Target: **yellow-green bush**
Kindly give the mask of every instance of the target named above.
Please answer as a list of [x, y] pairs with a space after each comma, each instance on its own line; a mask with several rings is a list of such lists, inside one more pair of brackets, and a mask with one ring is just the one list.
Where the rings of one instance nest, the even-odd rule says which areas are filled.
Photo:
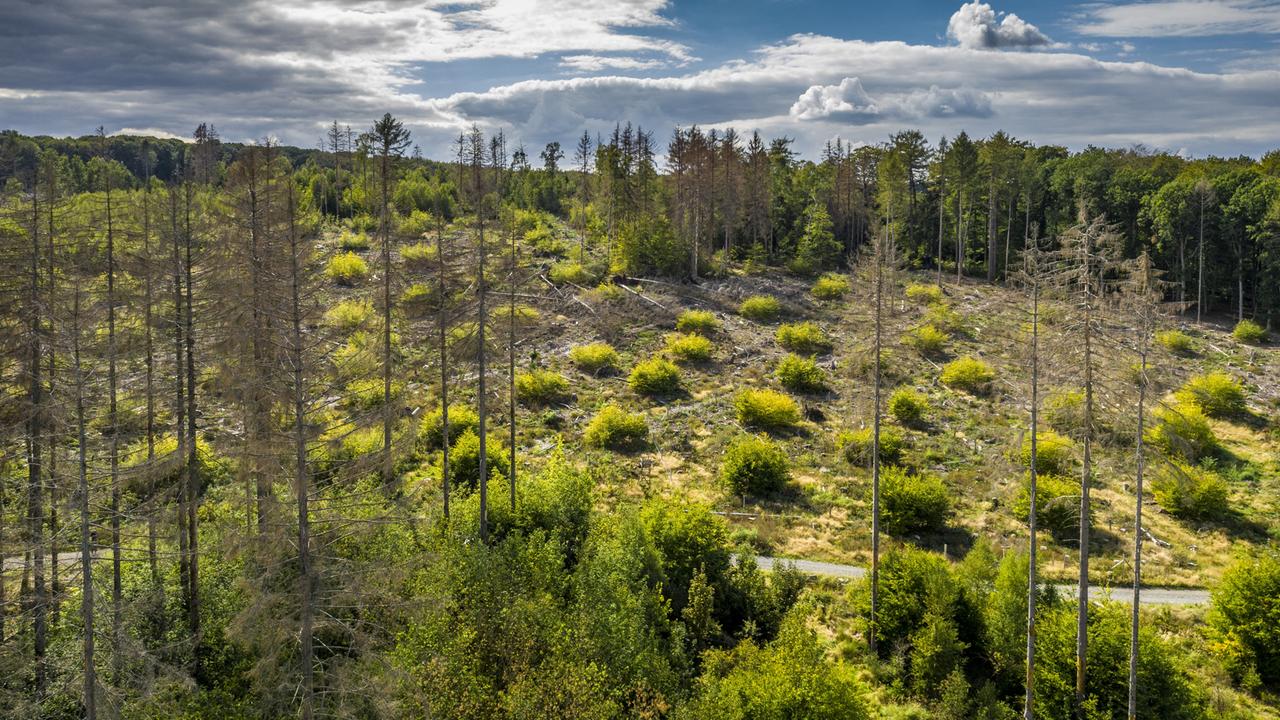
[[1191, 377], [1174, 395], [1181, 404], [1190, 404], [1196, 406], [1208, 416], [1218, 418], [1235, 416], [1245, 413], [1247, 405], [1243, 388], [1232, 376], [1222, 372], [1211, 372], [1204, 375]]
[[1197, 406], [1185, 403], [1181, 403], [1174, 406], [1159, 408], [1154, 415], [1154, 422], [1147, 434], [1147, 441], [1169, 454], [1178, 456], [1190, 462], [1197, 462], [1202, 458], [1217, 451], [1218, 443], [1206, 416]]
[[354, 286], [368, 277], [369, 271], [367, 263], [355, 253], [347, 252], [335, 256], [330, 260], [326, 268], [326, 275], [332, 280], [343, 286]]
[[665, 343], [665, 350], [678, 362], [697, 363], [707, 362], [711, 359], [714, 348], [712, 342], [702, 335], [695, 334], [671, 333], [666, 336]]
[[987, 394], [995, 377], [994, 369], [986, 362], [969, 356], [965, 356], [945, 364], [940, 377], [942, 383], [950, 387], [974, 394]]
[[422, 318], [434, 310], [437, 287], [423, 283], [412, 283], [402, 293], [400, 299], [401, 306], [406, 315], [412, 318]]
[[435, 246], [424, 243], [417, 243], [404, 246], [400, 250], [400, 257], [407, 267], [416, 272], [423, 272], [435, 269], [438, 264], [438, 254]]
[[[860, 430], [840, 432], [836, 437], [836, 447], [851, 464], [860, 467], [870, 467], [873, 453], [874, 437], [874, 428], [869, 427]], [[895, 463], [900, 460], [906, 443], [901, 433], [896, 428], [882, 424], [880, 431], [879, 454], [881, 463]]]
[[746, 299], [739, 305], [739, 314], [743, 317], [758, 322], [769, 322], [778, 318], [781, 314], [782, 310], [780, 302], [774, 297], [766, 295], [756, 295]]
[[[1064, 477], [1037, 473], [1036, 512], [1037, 524], [1058, 538], [1066, 538], [1079, 529], [1079, 505], [1080, 487], [1077, 482]], [[1015, 516], [1024, 522], [1028, 521], [1030, 510], [1030, 479], [1028, 474], [1023, 480], [1018, 496], [1014, 500], [1012, 508]]]
[[628, 384], [636, 392], [647, 395], [664, 395], [675, 393], [680, 387], [681, 381], [679, 368], [668, 360], [660, 357], [655, 357], [636, 364], [633, 368], [628, 378]]
[[719, 330], [722, 325], [713, 312], [705, 310], [691, 310], [684, 310], [678, 317], [676, 323], [676, 329], [682, 332], [708, 335]]
[[362, 232], [354, 232], [350, 230], [344, 230], [339, 237], [338, 244], [339, 248], [344, 251], [362, 251], [367, 250], [370, 246], [370, 240], [366, 233]]
[[734, 495], [768, 495], [780, 490], [790, 479], [787, 454], [778, 444], [765, 437], [750, 435], [743, 435], [733, 441], [725, 451], [720, 470], [720, 479]]
[[1075, 433], [1083, 429], [1085, 417], [1085, 397], [1083, 391], [1073, 390], [1068, 390], [1052, 394], [1044, 400], [1043, 417], [1049, 426], [1060, 432], [1067, 433]]
[[737, 421], [745, 426], [756, 429], [770, 431], [780, 431], [792, 428], [800, 422], [801, 416], [799, 405], [791, 397], [776, 391], [765, 389], [748, 389], [739, 393], [734, 400]]
[[[514, 309], [514, 319], [516, 324], [521, 327], [526, 327], [538, 323], [541, 319], [541, 314], [537, 309], [527, 305], [517, 304]], [[509, 304], [501, 304], [492, 308], [489, 313], [490, 322], [496, 326], [503, 327], [512, 319], [512, 309]]]
[[628, 413], [616, 405], [610, 404], [602, 408], [589, 423], [584, 432], [584, 443], [589, 446], [614, 450], [630, 450], [638, 448], [645, 443], [648, 433], [648, 425], [643, 415]]
[[355, 299], [341, 301], [334, 305], [325, 313], [324, 318], [326, 324], [341, 333], [348, 334], [360, 329], [372, 321], [374, 313], [374, 306], [367, 300]]
[[881, 469], [880, 480], [881, 524], [885, 531], [891, 535], [900, 536], [910, 533], [935, 531], [943, 528], [950, 512], [950, 501], [948, 492], [941, 479], [931, 474], [916, 474], [894, 465], [888, 465]]
[[534, 369], [527, 372], [518, 373], [515, 378], [515, 386], [518, 399], [524, 404], [533, 405], [546, 405], [563, 399], [569, 394], [569, 381], [562, 375], [554, 371], [543, 369]]
[[906, 297], [913, 302], [920, 305], [933, 305], [943, 301], [943, 291], [937, 284], [931, 284], [911, 283], [906, 287], [905, 292]]
[[[1035, 466], [1038, 474], [1065, 475], [1070, 469], [1073, 462], [1074, 446], [1071, 440], [1051, 430], [1036, 433], [1036, 459]], [[1019, 460], [1024, 467], [1031, 467], [1031, 438], [1028, 433], [1023, 439], [1019, 454]]]
[[[382, 377], [363, 377], [354, 379], [346, 384], [344, 402], [349, 407], [360, 410], [371, 410], [382, 406], [384, 402], [384, 385]], [[404, 386], [402, 381], [393, 379], [391, 386], [391, 395], [393, 403], [403, 391]]]
[[[425, 450], [440, 450], [443, 446], [444, 432], [443, 413], [441, 408], [437, 407], [425, 417], [419, 427], [418, 436], [419, 443]], [[465, 405], [451, 403], [448, 408], [449, 432], [449, 442], [451, 446], [464, 433], [469, 430], [474, 431], [478, 428], [478, 416], [473, 408]]]
[[[449, 452], [450, 480], [455, 487], [463, 487], [474, 490], [478, 485], [480, 477], [480, 441], [475, 431], [467, 429], [458, 438]], [[492, 434], [486, 438], [485, 452], [487, 473], [490, 480], [503, 478], [507, 476], [510, 467], [508, 458], [503, 446]]]
[[850, 283], [846, 276], [834, 273], [826, 273], [816, 281], [811, 290], [814, 297], [820, 300], [834, 300], [844, 297], [850, 290]]
[[929, 306], [924, 314], [924, 322], [950, 333], [963, 333], [965, 329], [965, 323], [962, 315], [943, 302], [938, 302]]
[[600, 342], [573, 347], [569, 352], [570, 359], [577, 367], [585, 372], [596, 374], [604, 371], [615, 370], [619, 369], [619, 356], [617, 352], [610, 344]]
[[548, 273], [549, 280], [558, 285], [569, 284], [584, 286], [594, 282], [594, 276], [585, 266], [578, 262], [572, 261], [564, 261], [553, 264]]
[[925, 357], [938, 357], [944, 353], [949, 337], [947, 333], [929, 324], [925, 324], [909, 331], [903, 335], [902, 341]]
[[1155, 333], [1155, 341], [1170, 352], [1181, 355], [1191, 355], [1194, 351], [1194, 344], [1192, 338], [1180, 330], [1173, 329]]
[[902, 387], [895, 390], [889, 398], [888, 407], [889, 412], [902, 424], [908, 426], [916, 425], [922, 422], [931, 409], [928, 399], [921, 393], [911, 388]]
[[1151, 486], [1157, 502], [1168, 512], [1178, 517], [1193, 520], [1210, 520], [1223, 516], [1228, 510], [1228, 487], [1226, 482], [1218, 473], [1182, 462], [1158, 463], [1154, 468]]
[[799, 323], [782, 324], [776, 332], [775, 338], [781, 347], [796, 353], [806, 355], [823, 354], [831, 351], [833, 347], [831, 340], [823, 329], [813, 322], [806, 321]]
[[816, 393], [825, 391], [828, 386], [826, 373], [821, 369], [813, 359], [798, 356], [794, 354], [789, 354], [779, 362], [775, 371], [775, 375], [783, 387], [794, 392], [803, 393]]
[[1260, 324], [1248, 319], [1244, 319], [1237, 323], [1232, 333], [1233, 337], [1238, 341], [1251, 344], [1261, 344], [1267, 341], [1268, 335], [1267, 331]]

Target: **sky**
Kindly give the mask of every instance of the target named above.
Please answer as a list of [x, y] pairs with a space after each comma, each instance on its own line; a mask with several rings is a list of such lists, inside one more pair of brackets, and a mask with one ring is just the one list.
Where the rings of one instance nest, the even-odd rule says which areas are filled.
[[811, 158], [829, 140], [871, 145], [906, 127], [920, 129], [933, 141], [964, 131], [980, 138], [1000, 129], [1037, 144], [1142, 146], [1190, 155], [1255, 155], [1280, 147], [1280, 0], [1166, 0], [1079, 2], [1038, 0], [857, 2], [850, 0], [194, 0], [166, 5], [134, 0], [0, 0], [0, 127], [30, 134], [85, 136], [101, 125], [110, 133], [189, 137], [197, 122], [212, 122], [226, 140], [249, 142], [270, 138], [292, 145], [316, 146], [332, 120], [361, 131], [387, 111], [404, 121], [425, 156], [446, 159], [460, 130], [475, 123], [535, 152], [552, 139], [569, 148], [583, 131], [604, 135], [617, 123], [630, 121], [653, 132], [661, 148], [674, 127], [728, 128], [794, 139], [796, 149]]

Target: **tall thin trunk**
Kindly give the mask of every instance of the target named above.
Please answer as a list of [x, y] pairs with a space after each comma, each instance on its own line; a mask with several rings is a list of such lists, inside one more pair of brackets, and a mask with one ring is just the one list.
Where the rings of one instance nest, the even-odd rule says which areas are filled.
[[993, 174], [989, 187], [988, 210], [988, 229], [987, 268], [987, 279], [990, 283], [995, 280], [997, 273], [998, 211], [998, 195]]
[[473, 163], [473, 176], [478, 196], [476, 207], [476, 217], [478, 246], [477, 259], [478, 263], [477, 280], [478, 312], [478, 395], [477, 400], [479, 455], [478, 461], [479, 477], [479, 534], [482, 541], [488, 540], [488, 510], [487, 423], [487, 394], [486, 379], [487, 369], [486, 324], [488, 319], [486, 307], [487, 279], [485, 275], [486, 251], [484, 232], [484, 189], [480, 170], [481, 150], [476, 148]]
[[393, 411], [391, 397], [391, 273], [389, 198], [389, 154], [385, 146], [381, 156], [381, 260], [383, 273], [382, 284], [382, 325], [383, 343], [382, 364], [383, 398], [382, 412], [383, 418], [383, 445], [382, 480], [385, 485], [391, 483], [393, 472], [392, 449]]
[[937, 252], [936, 261], [937, 284], [941, 287], [942, 281], [943, 246], [945, 215], [945, 186], [944, 181], [940, 178], [939, 189], [939, 198], [938, 203], [939, 207], [938, 222]]
[[[878, 582], [880, 538], [880, 442], [881, 420], [881, 361], [882, 339], [883, 277], [886, 246], [881, 246], [875, 254], [876, 273], [875, 286], [875, 357], [874, 380], [873, 442], [872, 451], [872, 556], [871, 579], [870, 646], [874, 653], [876, 647], [879, 591]], [[887, 245], [888, 226], [885, 230], [885, 240]]]
[[1030, 428], [1029, 513], [1029, 559], [1025, 689], [1024, 720], [1034, 720], [1034, 686], [1036, 635], [1036, 605], [1038, 592], [1037, 575], [1037, 557], [1038, 549], [1037, 526], [1038, 396], [1039, 366], [1039, 316], [1040, 290], [1038, 268], [1032, 268], [1032, 348]]
[[449, 452], [450, 436], [448, 410], [448, 385], [447, 314], [446, 285], [446, 269], [444, 245], [444, 222], [443, 215], [437, 211], [438, 309], [438, 339], [440, 360], [442, 447], [443, 451], [442, 470], [443, 515], [447, 521], [449, 515], [450, 481]]
[[42, 465], [42, 438], [44, 431], [43, 417], [46, 412], [41, 375], [42, 350], [41, 335], [44, 331], [40, 309], [40, 257], [42, 249], [39, 240], [39, 191], [38, 182], [33, 187], [32, 202], [31, 255], [29, 295], [29, 329], [30, 337], [27, 440], [28, 482], [28, 519], [33, 566], [32, 630], [35, 690], [38, 698], [44, 698], [46, 687], [46, 659], [48, 602], [44, 580], [43, 515], [43, 486], [45, 482]]
[[1139, 659], [1139, 644], [1138, 640], [1143, 535], [1142, 514], [1144, 495], [1145, 449], [1144, 442], [1145, 419], [1144, 415], [1147, 384], [1147, 327], [1142, 327], [1143, 336], [1140, 340], [1140, 362], [1139, 391], [1137, 412], [1138, 418], [1136, 438], [1136, 479], [1134, 541], [1134, 571], [1131, 619], [1128, 701], [1128, 720], [1137, 720], [1137, 674]]
[[[59, 616], [61, 587], [59, 554], [58, 549], [59, 521], [58, 515], [59, 483], [57, 464], [58, 442], [52, 439], [58, 436], [52, 415], [42, 419], [45, 425], [52, 433], [50, 440], [47, 444], [48, 462], [46, 473], [49, 490], [49, 536], [48, 540], [50, 563], [50, 600], [51, 622], [57, 624]], [[47, 172], [49, 185], [46, 201], [47, 291], [46, 321], [50, 338], [54, 329], [54, 313], [57, 285], [56, 250], [54, 208], [56, 174], [52, 167]], [[47, 396], [52, 399], [57, 391], [56, 380], [56, 343], [49, 342], [47, 356]]]
[[1093, 328], [1093, 287], [1092, 282], [1093, 240], [1091, 232], [1086, 228], [1084, 261], [1090, 265], [1084, 270], [1086, 286], [1083, 347], [1084, 353], [1085, 414], [1084, 423], [1083, 464], [1079, 513], [1079, 549], [1080, 555], [1078, 585], [1076, 663], [1076, 698], [1077, 711], [1083, 719], [1086, 685], [1088, 602], [1089, 595], [1090, 487], [1092, 483], [1092, 446], [1094, 431]]
[[154, 327], [153, 308], [154, 300], [150, 216], [150, 196], [151, 186], [149, 154], [145, 160], [143, 204], [143, 250], [145, 274], [144, 279], [144, 316], [145, 332], [144, 344], [145, 366], [145, 428], [147, 448], [148, 497], [147, 506], [148, 561], [153, 588], [162, 588], [159, 572], [157, 545], [157, 512], [155, 460], [155, 403], [154, 380], [155, 361], [154, 354]]
[[1009, 201], [1009, 209], [1007, 219], [1004, 247], [1004, 256], [1002, 270], [1002, 276], [1007, 279], [1011, 240], [1012, 218], [1014, 213], [1017, 194], [1012, 192]]
[[178, 188], [172, 188], [170, 194], [172, 254], [173, 313], [174, 361], [174, 431], [177, 455], [182, 466], [179, 481], [175, 489], [177, 527], [179, 550], [179, 583], [184, 609], [190, 606], [191, 598], [187, 520], [186, 418], [184, 362], [182, 270], [180, 249], [181, 241], [178, 220]]
[[199, 472], [197, 436], [197, 421], [195, 355], [195, 338], [193, 316], [193, 259], [192, 254], [193, 236], [191, 226], [192, 189], [188, 184], [185, 207], [186, 219], [184, 236], [185, 274], [184, 335], [186, 347], [186, 390], [187, 410], [186, 414], [187, 458], [185, 475], [187, 488], [187, 518], [188, 545], [190, 556], [189, 565], [191, 598], [188, 621], [195, 648], [193, 655], [196, 670], [200, 668], [199, 552], [197, 515], [201, 478]]
[[1199, 232], [1197, 249], [1198, 257], [1196, 320], [1197, 324], [1201, 322], [1204, 299], [1204, 228], [1205, 196], [1202, 189], [1200, 193]]
[[516, 505], [516, 412], [515, 365], [515, 323], [517, 264], [517, 253], [516, 234], [513, 228], [509, 228], [510, 242], [510, 288], [508, 342], [509, 448], [509, 476], [510, 504], [513, 511]]
[[95, 596], [93, 585], [89, 490], [87, 464], [87, 426], [84, 395], [85, 378], [80, 353], [81, 311], [81, 290], [77, 280], [73, 302], [73, 359], [76, 387], [76, 410], [79, 474], [80, 540], [82, 594], [81, 604], [82, 622], [83, 701], [86, 720], [96, 720], [96, 692], [97, 686], [95, 660], [94, 601]]
[[117, 353], [115, 330], [115, 263], [114, 224], [110, 177], [109, 172], [106, 176], [105, 196], [107, 231], [107, 309], [108, 331], [108, 399], [110, 489], [111, 495], [112, 593], [112, 678], [114, 683], [119, 684], [121, 680], [123, 655], [121, 649], [123, 637], [121, 560], [121, 517], [120, 508], [121, 492], [119, 478], [119, 451]]
[[293, 187], [287, 188], [290, 251], [291, 249], [291, 301], [292, 331], [291, 346], [293, 381], [295, 461], [295, 490], [297, 505], [300, 605], [301, 624], [300, 633], [300, 660], [302, 680], [302, 720], [312, 720], [314, 709], [313, 656], [313, 599], [314, 581], [311, 566], [309, 539], [309, 486], [307, 460], [307, 441], [305, 427], [305, 403], [302, 349], [302, 314], [300, 284], [301, 272], [294, 203]]

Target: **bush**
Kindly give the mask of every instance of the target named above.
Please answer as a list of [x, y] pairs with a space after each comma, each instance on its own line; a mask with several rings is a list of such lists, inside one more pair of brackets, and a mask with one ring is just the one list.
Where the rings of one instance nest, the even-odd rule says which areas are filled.
[[415, 318], [424, 317], [434, 309], [437, 288], [423, 283], [413, 283], [404, 290], [400, 298], [401, 305], [406, 315]]
[[905, 292], [906, 297], [913, 302], [920, 305], [933, 305], [942, 302], [944, 298], [942, 289], [937, 284], [929, 284], [911, 283], [906, 287]]
[[781, 304], [775, 297], [764, 295], [758, 295], [747, 298], [739, 305], [739, 314], [743, 317], [758, 322], [769, 322], [778, 318], [781, 314]]
[[914, 349], [924, 357], [937, 357], [943, 354], [949, 338], [948, 334], [932, 325], [926, 324], [905, 333], [902, 338], [903, 342]]
[[1208, 620], [1221, 654], [1227, 656], [1230, 671], [1237, 682], [1255, 680], [1273, 688], [1280, 688], [1280, 552], [1274, 548], [1240, 555], [1227, 570], [1212, 594]]
[[593, 447], [614, 450], [628, 450], [635, 449], [643, 445], [647, 437], [648, 427], [644, 416], [640, 414], [629, 414], [616, 405], [610, 404], [602, 408], [590, 422], [584, 432], [584, 443]]
[[1049, 426], [1060, 432], [1073, 433], [1083, 430], [1085, 417], [1085, 397], [1083, 391], [1069, 390], [1050, 395], [1044, 402], [1044, 418]]
[[[464, 432], [478, 430], [478, 416], [474, 410], [468, 406], [457, 404], [450, 404], [448, 408], [449, 430], [449, 442], [451, 447]], [[440, 450], [443, 446], [443, 414], [441, 408], [436, 408], [424, 418], [420, 426], [418, 435], [419, 443], [429, 450]]]
[[911, 473], [895, 465], [882, 466], [880, 477], [881, 522], [886, 532], [898, 536], [913, 532], [924, 532], [938, 530], [944, 526], [950, 510], [950, 502], [946, 487], [938, 477], [931, 475], [919, 475]]
[[570, 360], [581, 370], [595, 374], [605, 371], [617, 370], [619, 366], [619, 357], [617, 352], [611, 345], [601, 342], [597, 342], [572, 348], [569, 353]]
[[1245, 413], [1247, 407], [1243, 387], [1233, 377], [1221, 372], [1212, 372], [1207, 374], [1193, 377], [1185, 383], [1175, 396], [1182, 404], [1190, 404], [1196, 406], [1206, 415], [1217, 418], [1237, 416]]
[[1228, 486], [1224, 479], [1215, 472], [1177, 461], [1161, 464], [1157, 467], [1151, 484], [1153, 493], [1158, 503], [1172, 515], [1189, 520], [1210, 520], [1222, 517], [1228, 510]]
[[745, 435], [734, 440], [726, 450], [721, 466], [720, 477], [734, 495], [768, 495], [781, 489], [790, 478], [786, 452], [774, 442], [764, 437]]
[[791, 429], [800, 422], [801, 416], [799, 406], [791, 397], [776, 391], [765, 389], [748, 389], [739, 393], [734, 402], [738, 422], [748, 427], [769, 431], [777, 431]]
[[1241, 342], [1251, 344], [1261, 344], [1266, 342], [1268, 338], [1268, 333], [1262, 326], [1252, 320], [1244, 319], [1239, 322], [1233, 330], [1232, 334], [1235, 339]]
[[[1079, 515], [1078, 500], [1081, 491], [1079, 484], [1068, 478], [1037, 473], [1036, 514], [1038, 526], [1048, 530], [1057, 538], [1068, 538], [1079, 529]], [[1028, 475], [1023, 481], [1018, 495], [1015, 499], [1012, 506], [1015, 516], [1024, 522], [1028, 522], [1030, 511], [1030, 481]]]
[[553, 371], [542, 369], [536, 369], [526, 372], [517, 374], [515, 378], [515, 386], [518, 399], [523, 403], [529, 405], [546, 405], [565, 398], [569, 392], [569, 382], [562, 374]]
[[504, 326], [511, 320], [513, 315], [517, 326], [526, 327], [536, 324], [541, 320], [541, 313], [536, 308], [526, 305], [517, 304], [514, 308], [514, 314], [509, 304], [501, 304], [493, 307], [489, 313], [490, 322]]
[[[858, 467], [870, 467], [874, 442], [874, 428], [867, 428], [857, 431], [840, 433], [836, 439], [837, 449], [841, 451], [848, 462]], [[881, 464], [899, 462], [906, 444], [903, 437], [895, 428], [881, 425], [879, 451]]]
[[635, 365], [628, 379], [629, 386], [635, 391], [642, 394], [654, 396], [671, 394], [677, 392], [681, 384], [679, 368], [665, 358], [655, 357]]
[[803, 231], [796, 243], [795, 256], [789, 265], [790, 269], [796, 273], [810, 274], [835, 266], [843, 252], [843, 246], [835, 239], [831, 219], [825, 205], [813, 202], [806, 210]]
[[702, 335], [673, 333], [666, 336], [666, 351], [679, 362], [702, 363], [711, 360], [714, 347], [711, 341]]
[[889, 398], [888, 407], [889, 412], [903, 425], [910, 426], [919, 424], [930, 411], [930, 404], [924, 395], [910, 388], [903, 387], [895, 390]]
[[701, 310], [685, 310], [678, 317], [676, 323], [676, 329], [682, 332], [708, 335], [720, 329], [721, 323], [711, 311]]
[[555, 264], [549, 269], [548, 278], [557, 285], [569, 284], [584, 286], [593, 282], [595, 278], [591, 272], [579, 262], [563, 261]]
[[[459, 436], [449, 453], [450, 479], [453, 486], [464, 487], [474, 490], [478, 485], [480, 477], [480, 440], [475, 431], [468, 429]], [[506, 477], [510, 468], [507, 456], [502, 445], [491, 436], [487, 439], [485, 456], [489, 479], [502, 478]]]
[[938, 302], [929, 306], [924, 315], [924, 322], [950, 333], [965, 333], [965, 328], [963, 316], [951, 308], [944, 302]]
[[[1071, 440], [1049, 429], [1036, 434], [1037, 443], [1035, 468], [1038, 474], [1048, 475], [1052, 474], [1061, 475], [1067, 474], [1073, 464], [1073, 444]], [[1029, 434], [1023, 438], [1019, 456], [1019, 460], [1024, 467], [1031, 467], [1031, 438]]]
[[941, 374], [941, 382], [950, 387], [979, 395], [988, 393], [995, 376], [994, 371], [990, 365], [984, 361], [967, 356], [956, 359], [945, 365]]
[[401, 247], [400, 256], [405, 265], [412, 270], [422, 272], [435, 268], [438, 262], [438, 255], [435, 247], [425, 243], [418, 243]]
[[1219, 444], [1205, 415], [1198, 407], [1184, 403], [1171, 407], [1162, 407], [1156, 411], [1153, 425], [1147, 435], [1147, 441], [1170, 455], [1175, 455], [1193, 463], [1210, 454], [1216, 452]]
[[347, 252], [335, 256], [329, 262], [326, 268], [326, 275], [332, 280], [343, 286], [353, 286], [367, 278], [369, 270], [365, 261], [353, 252]]
[[813, 359], [800, 357], [794, 354], [789, 354], [778, 363], [775, 374], [779, 381], [786, 389], [799, 393], [816, 393], [825, 391], [827, 387], [827, 379], [826, 374]]
[[361, 328], [372, 320], [374, 312], [374, 306], [367, 300], [354, 299], [342, 301], [334, 305], [325, 313], [324, 318], [326, 324], [343, 334], [348, 334]]
[[829, 353], [833, 347], [832, 342], [825, 332], [815, 323], [806, 321], [801, 323], [785, 324], [779, 327], [775, 336], [778, 343], [784, 348], [793, 352], [806, 355]]
[[1179, 330], [1168, 330], [1155, 333], [1155, 341], [1170, 352], [1181, 355], [1191, 355], [1194, 351], [1194, 345], [1191, 337]]
[[343, 230], [338, 241], [338, 247], [344, 251], [366, 251], [370, 246], [369, 236], [363, 232], [348, 230]]
[[846, 295], [850, 290], [850, 283], [846, 276], [834, 273], [829, 273], [822, 276], [816, 281], [811, 290], [814, 297], [820, 300], [837, 300]]

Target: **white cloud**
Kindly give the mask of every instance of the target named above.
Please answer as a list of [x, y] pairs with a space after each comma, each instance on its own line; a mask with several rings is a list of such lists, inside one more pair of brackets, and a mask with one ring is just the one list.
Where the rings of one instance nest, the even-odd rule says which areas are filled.
[[155, 128], [145, 128], [121, 127], [110, 135], [141, 136], [152, 137], [160, 139], [175, 140], [181, 140], [185, 142], [192, 142], [191, 137], [177, 134], [166, 130]]
[[877, 102], [866, 92], [859, 78], [846, 76], [838, 85], [812, 85], [790, 106], [789, 115], [798, 120], [830, 120], [856, 124], [887, 120], [913, 121], [930, 117], [986, 117], [992, 113], [990, 96], [965, 88], [942, 89], [935, 85], [885, 97]]
[[1156, 0], [1123, 4], [1106, 4], [1090, 7], [1080, 16], [1076, 30], [1082, 34], [1107, 37], [1141, 37], [1208, 36], [1243, 33], [1280, 33], [1280, 3], [1270, 0]]
[[801, 120], [809, 120], [833, 118], [851, 122], [875, 118], [882, 112], [865, 91], [859, 79], [855, 77], [842, 79], [838, 85], [812, 85], [792, 105], [789, 112], [791, 116]]
[[638, 70], [653, 69], [665, 66], [665, 62], [654, 59], [647, 59], [625, 56], [577, 55], [568, 55], [561, 58], [559, 66], [572, 70], [582, 72], [597, 72], [608, 69], [625, 70]]
[[1035, 26], [1012, 13], [1006, 14], [997, 22], [997, 14], [990, 4], [974, 0], [961, 6], [951, 17], [948, 24], [947, 36], [963, 47], [982, 49], [1025, 48], [1049, 45], [1051, 40]]

